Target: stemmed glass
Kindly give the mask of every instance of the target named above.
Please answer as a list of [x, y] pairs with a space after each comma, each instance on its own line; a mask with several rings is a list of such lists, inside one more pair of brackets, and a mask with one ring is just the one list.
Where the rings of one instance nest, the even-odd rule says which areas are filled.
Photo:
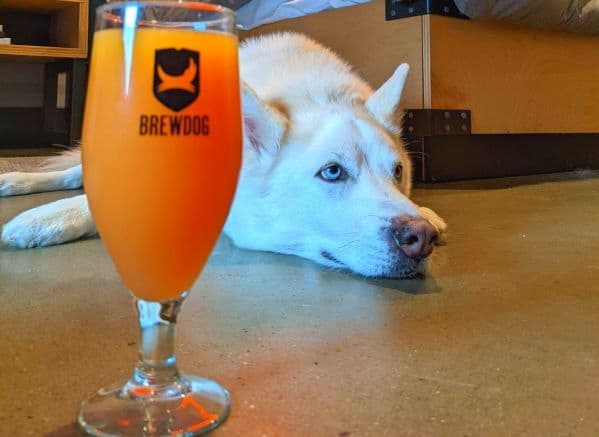
[[129, 381], [101, 389], [81, 404], [77, 421], [85, 431], [92, 435], [159, 436], [191, 436], [213, 429], [226, 419], [230, 406], [228, 392], [214, 381], [178, 372], [174, 350], [174, 338], [177, 315], [189, 290], [205, 263], [225, 222], [236, 187], [240, 167], [242, 142], [237, 40], [233, 12], [223, 7], [191, 1], [129, 1], [109, 3], [98, 8], [84, 121], [82, 144], [84, 183], [92, 214], [103, 241], [123, 281], [134, 295], [141, 329], [139, 360]]

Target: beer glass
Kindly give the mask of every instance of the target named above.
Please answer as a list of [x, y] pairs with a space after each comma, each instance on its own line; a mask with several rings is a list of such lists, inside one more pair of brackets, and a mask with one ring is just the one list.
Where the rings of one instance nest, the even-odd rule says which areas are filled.
[[134, 295], [141, 329], [139, 360], [131, 378], [126, 382], [103, 388], [81, 404], [77, 422], [91, 435], [158, 436], [191, 436], [213, 429], [226, 419], [230, 404], [228, 392], [214, 381], [178, 372], [174, 350], [174, 337], [177, 315], [187, 293], [202, 269], [225, 222], [238, 180], [242, 142], [237, 40], [233, 13], [224, 7], [191, 1], [128, 1], [111, 3], [98, 7], [84, 120], [82, 147], [84, 186], [98, 231], [124, 283]]

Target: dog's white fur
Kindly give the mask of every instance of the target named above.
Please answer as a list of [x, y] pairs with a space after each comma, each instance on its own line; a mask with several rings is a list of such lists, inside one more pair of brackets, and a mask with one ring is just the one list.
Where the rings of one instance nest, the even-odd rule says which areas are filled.
[[[367, 276], [410, 276], [421, 266], [393, 250], [386, 234], [392, 218], [404, 215], [426, 218], [439, 232], [445, 231], [445, 222], [429, 209], [419, 207], [409, 200], [411, 185], [411, 165], [400, 139], [396, 113], [409, 67], [403, 63], [382, 87], [374, 91], [332, 52], [304, 36], [287, 33], [248, 40], [240, 50], [241, 73], [243, 81], [244, 156], [238, 189], [224, 231], [240, 247], [298, 255], [331, 267], [344, 267]], [[20, 214], [3, 227], [2, 240], [19, 248], [57, 244], [96, 233], [84, 194], [41, 206]], [[81, 169], [77, 150], [53, 160], [49, 165], [54, 171], [42, 173], [8, 173], [0, 176], [0, 195], [5, 196], [42, 191], [77, 188], [81, 186]], [[329, 183], [319, 176], [324, 166], [335, 162], [347, 170], [347, 180]], [[404, 166], [400, 181], [393, 178], [396, 164]]]

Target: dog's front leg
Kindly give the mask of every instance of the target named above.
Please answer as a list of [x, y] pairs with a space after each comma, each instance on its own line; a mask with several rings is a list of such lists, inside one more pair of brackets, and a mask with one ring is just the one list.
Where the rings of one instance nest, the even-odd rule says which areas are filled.
[[97, 233], [88, 205], [87, 198], [84, 194], [52, 202], [23, 212], [4, 225], [2, 231], [2, 240], [9, 245], [21, 248], [28, 248], [54, 245], [74, 240], [86, 236], [91, 236]]
[[40, 192], [82, 188], [82, 169], [80, 164], [65, 170], [45, 172], [30, 173], [24, 172], [13, 172], [0, 174], [0, 197], [26, 194]]

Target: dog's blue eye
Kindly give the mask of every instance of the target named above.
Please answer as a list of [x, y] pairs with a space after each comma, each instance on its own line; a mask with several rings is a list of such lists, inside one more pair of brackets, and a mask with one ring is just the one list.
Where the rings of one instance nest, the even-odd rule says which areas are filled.
[[325, 181], [330, 182], [336, 182], [347, 178], [347, 173], [341, 165], [333, 163], [334, 164], [329, 164], [320, 170], [318, 176]]

